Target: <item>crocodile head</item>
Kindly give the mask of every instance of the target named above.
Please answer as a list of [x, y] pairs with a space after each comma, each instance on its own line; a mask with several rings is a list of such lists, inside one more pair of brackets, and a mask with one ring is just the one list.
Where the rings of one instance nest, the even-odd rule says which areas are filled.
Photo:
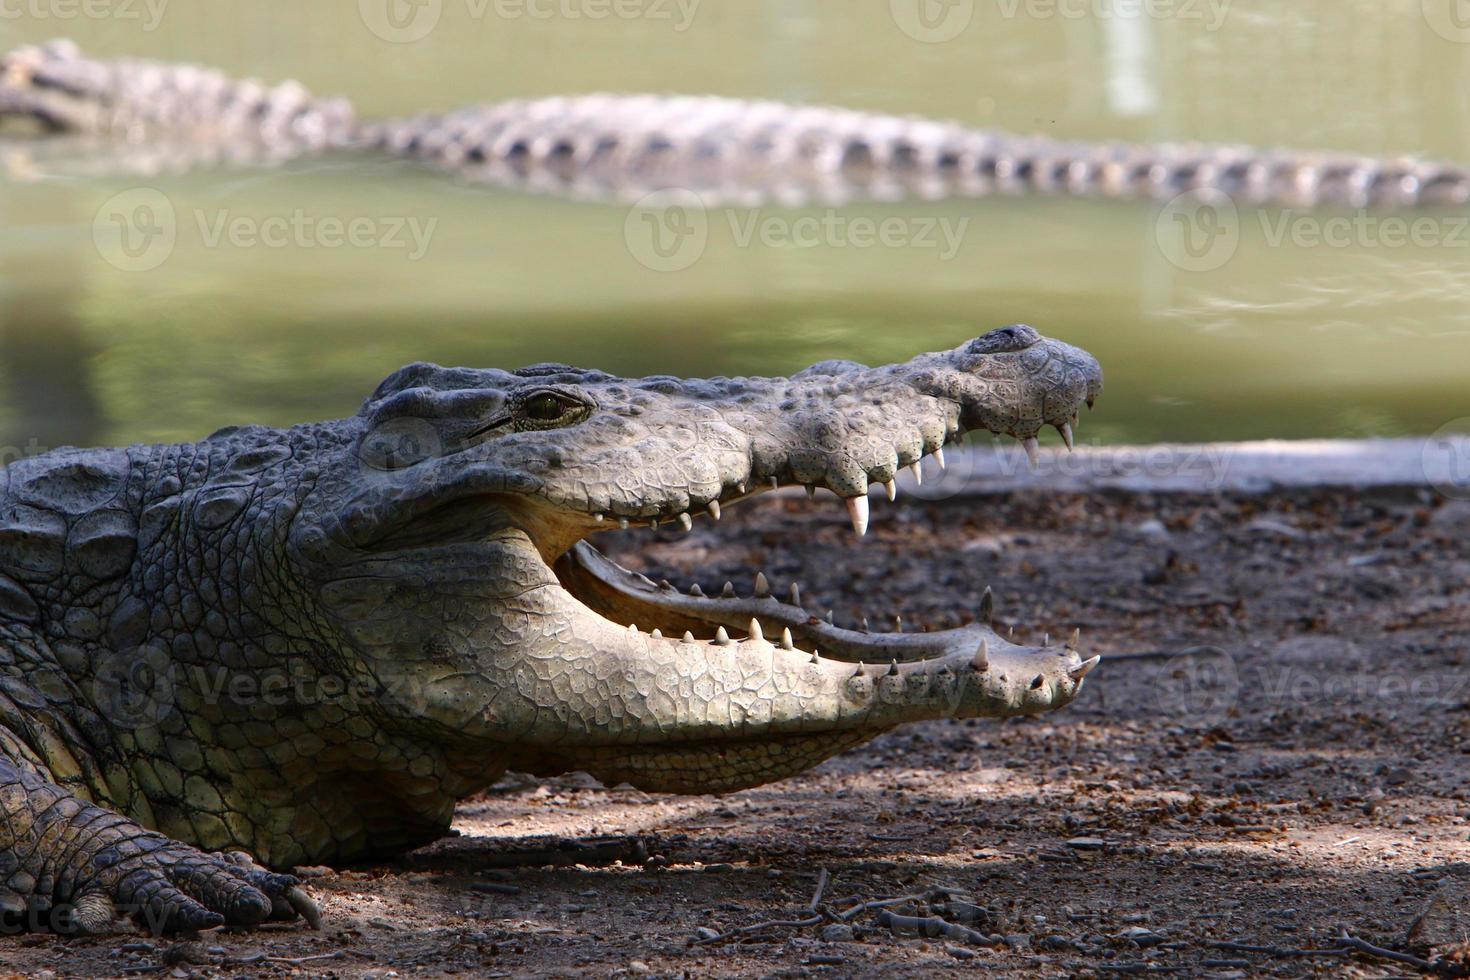
[[825, 487], [844, 501], [859, 536], [867, 529], [869, 492], [970, 430], [983, 429], [1029, 442], [1048, 423], [1069, 433], [1076, 411], [1100, 391], [1101, 372], [1090, 354], [1013, 325], [949, 350], [874, 369], [842, 360], [820, 363], [788, 378], [628, 379], [551, 363], [511, 372], [409, 365], [380, 385], [337, 448], [353, 462], [323, 467], [292, 523], [288, 556], [320, 616], [385, 682], [381, 710], [398, 722], [489, 753], [513, 768], [540, 773], [580, 770], [657, 791], [720, 792], [789, 775], [905, 721], [1034, 713], [1068, 704], [1093, 665], [1070, 646], [1015, 646], [989, 630], [982, 593], [973, 596], [977, 625], [930, 634], [846, 631], [807, 612], [796, 595], [773, 596], [762, 575], [749, 594], [686, 592], [627, 571], [601, 555], [587, 540], [601, 532], [715, 519], [743, 499], [784, 486]]

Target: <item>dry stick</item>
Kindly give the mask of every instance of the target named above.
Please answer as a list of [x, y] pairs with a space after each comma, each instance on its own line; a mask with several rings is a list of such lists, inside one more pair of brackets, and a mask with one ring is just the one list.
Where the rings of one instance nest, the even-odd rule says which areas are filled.
[[819, 924], [824, 920], [824, 916], [816, 914], [802, 920], [772, 920], [753, 924], [735, 929], [713, 936], [694, 940], [692, 945], [704, 945], [728, 940], [737, 936], [756, 932], [772, 928], [801, 928]]
[[809, 912], [817, 913], [822, 898], [830, 880], [830, 873], [828, 869], [822, 868], [819, 872], [817, 884], [812, 898], [808, 905]]
[[1252, 953], [1280, 957], [1312, 957], [1316, 956], [1339, 957], [1350, 955], [1350, 951], [1339, 948], [1297, 948], [1252, 944], [1230, 941], [1212, 941], [1206, 944], [1212, 948], [1234, 952]]
[[951, 923], [939, 916], [926, 916], [922, 917], [897, 914], [885, 908], [879, 911], [877, 918], [879, 926], [885, 926], [896, 934], [901, 930], [911, 930], [916, 933], [931, 937], [940, 936], [959, 942], [975, 945], [990, 945], [990, 939], [987, 935], [962, 925]]
[[1445, 970], [1443, 964], [1436, 964], [1416, 956], [1381, 947], [1352, 936], [1344, 929], [1338, 942], [1353, 950], [1375, 957], [1409, 965], [1424, 972], [1448, 976], [1452, 975]]

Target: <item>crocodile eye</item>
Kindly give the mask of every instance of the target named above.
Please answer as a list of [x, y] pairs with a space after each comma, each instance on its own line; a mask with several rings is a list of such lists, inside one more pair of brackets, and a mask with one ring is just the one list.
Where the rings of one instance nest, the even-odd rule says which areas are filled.
[[581, 422], [591, 414], [592, 406], [574, 394], [559, 391], [543, 389], [529, 393], [521, 399], [514, 409], [515, 427], [519, 429], [543, 429], [569, 426]]
[[550, 394], [543, 394], [534, 397], [525, 403], [524, 410], [527, 417], [539, 421], [547, 422], [557, 420], [563, 415], [567, 408], [560, 399]]

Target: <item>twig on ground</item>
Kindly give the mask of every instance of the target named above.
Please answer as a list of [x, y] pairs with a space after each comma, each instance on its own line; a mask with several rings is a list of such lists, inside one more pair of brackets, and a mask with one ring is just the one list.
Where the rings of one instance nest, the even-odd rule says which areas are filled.
[[824, 916], [815, 914], [806, 918], [798, 920], [770, 920], [734, 929], [727, 932], [704, 938], [700, 938], [692, 941], [692, 945], [705, 945], [729, 940], [736, 937], [774, 928], [802, 928], [819, 924], [824, 921]]
[[1408, 965], [1427, 973], [1443, 976], [1455, 976], [1456, 974], [1449, 971], [1444, 964], [1435, 963], [1414, 955], [1382, 947], [1352, 936], [1344, 928], [1338, 942], [1350, 950], [1374, 957]]
[[830, 880], [830, 873], [827, 868], [820, 869], [816, 887], [811, 900], [808, 904], [809, 911], [813, 913], [817, 913], [823, 896]]
[[887, 928], [896, 935], [904, 931], [928, 937], [942, 936], [953, 941], [976, 945], [991, 945], [990, 936], [965, 926], [950, 922], [940, 916], [912, 916], [902, 915], [885, 908], [880, 910], [877, 917], [878, 924]]

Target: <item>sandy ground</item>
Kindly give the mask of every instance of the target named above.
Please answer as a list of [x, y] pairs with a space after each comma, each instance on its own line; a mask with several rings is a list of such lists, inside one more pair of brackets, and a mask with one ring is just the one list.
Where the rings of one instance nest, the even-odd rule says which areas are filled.
[[[1437, 501], [1417, 490], [1248, 497], [1029, 494], [877, 508], [870, 536], [857, 543], [835, 501], [770, 499], [733, 510], [719, 528], [611, 540], [607, 549], [629, 566], [710, 589], [763, 568], [780, 590], [793, 578], [842, 621], [903, 615], [907, 628], [950, 626], [973, 613], [980, 587], [995, 586], [998, 622], [1026, 639], [1082, 627], [1084, 651], [1119, 655], [1095, 672], [1078, 702], [1054, 716], [1008, 722], [938, 722], [902, 729], [783, 784], [717, 797], [683, 799], [601, 787], [578, 775], [548, 781], [514, 778], [460, 808], [455, 836], [391, 865], [344, 871], [306, 869], [328, 921], [319, 934], [298, 925], [205, 934], [194, 941], [0, 937], [0, 972], [82, 975], [592, 976], [619, 975], [919, 976], [987, 970], [1002, 976], [1384, 976], [1416, 974], [1414, 967], [1341, 952], [1342, 930], [1375, 944], [1430, 956], [1452, 952], [1470, 931], [1470, 644], [1470, 503]], [[495, 868], [503, 851], [607, 833], [641, 837], [652, 866]], [[974, 936], [895, 934], [872, 909], [836, 923], [856, 902], [915, 895], [894, 910], [968, 923]], [[823, 869], [822, 922], [725, 934], [767, 920], [804, 920]], [[1271, 953], [1218, 949], [1221, 940], [1272, 948]]]

